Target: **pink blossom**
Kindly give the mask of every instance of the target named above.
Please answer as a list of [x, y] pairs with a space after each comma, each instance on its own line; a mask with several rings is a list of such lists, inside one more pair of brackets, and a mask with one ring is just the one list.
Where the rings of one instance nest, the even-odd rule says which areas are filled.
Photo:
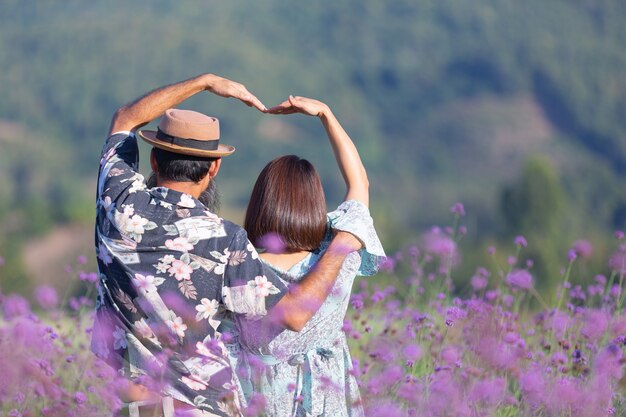
[[254, 281], [256, 285], [256, 291], [257, 295], [259, 295], [263, 297], [267, 297], [271, 292], [271, 291], [274, 287], [274, 285], [269, 281], [265, 275], [261, 276], [256, 276]]
[[191, 266], [180, 260], [174, 260], [171, 266], [168, 270], [169, 274], [174, 276], [178, 281], [185, 280], [191, 280], [191, 273], [193, 272], [193, 268]]
[[170, 328], [177, 336], [181, 337], [181, 338], [185, 336], [185, 331], [187, 330], [187, 326], [183, 321], [181, 317], [176, 317], [174, 318], [166, 321], [166, 322]]
[[144, 276], [140, 274], [136, 274], [132, 281], [135, 287], [139, 290], [145, 292], [155, 292], [157, 288], [155, 284], [155, 277], [151, 275]]
[[165, 241], [165, 245], [168, 249], [176, 251], [185, 252], [192, 250], [194, 247], [186, 238], [182, 237], [178, 237], [174, 239], [169, 239]]

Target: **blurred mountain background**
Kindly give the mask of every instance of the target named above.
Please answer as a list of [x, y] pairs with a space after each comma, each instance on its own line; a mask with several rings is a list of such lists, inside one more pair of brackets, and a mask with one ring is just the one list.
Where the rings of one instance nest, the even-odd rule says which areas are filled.
[[[429, 226], [450, 224], [449, 206], [461, 200], [466, 206], [468, 233], [462, 245], [466, 262], [457, 279], [466, 281], [477, 264], [485, 263], [487, 245], [512, 246], [512, 236], [525, 234], [537, 276], [548, 283], [557, 279], [568, 246], [581, 237], [590, 241], [596, 249], [588, 271], [604, 272], [613, 228], [623, 228], [626, 214], [626, 4], [620, 0], [393, 0], [338, 0], [331, 2], [240, 1], [98, 0], [31, 1], [3, 0], [0, 6], [0, 251], [3, 261], [0, 287], [5, 291], [25, 289], [39, 281], [63, 285], [68, 278], [67, 267], [81, 254], [93, 257], [92, 240], [95, 182], [100, 152], [112, 113], [121, 105], [154, 88], [209, 71], [242, 82], [269, 107], [293, 93], [327, 101], [356, 143], [370, 175], [372, 213], [389, 254], [414, 242]], [[342, 200], [344, 187], [320, 123], [311, 118], [266, 116], [235, 102], [204, 93], [181, 105], [220, 117], [223, 141], [239, 149], [223, 166], [218, 180], [223, 196], [221, 216], [241, 223], [251, 186], [264, 164], [280, 154], [295, 153], [310, 159], [322, 174], [330, 210]], [[577, 280], [591, 279], [582, 272]]]

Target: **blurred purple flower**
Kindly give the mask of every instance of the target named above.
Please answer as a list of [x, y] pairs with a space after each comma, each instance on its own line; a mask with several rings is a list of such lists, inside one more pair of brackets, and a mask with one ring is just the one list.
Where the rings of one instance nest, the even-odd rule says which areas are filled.
[[567, 258], [568, 262], [572, 262], [576, 260], [577, 258], [577, 252], [573, 249], [569, 249], [567, 253]]
[[58, 296], [55, 288], [49, 285], [41, 285], [35, 289], [34, 294], [35, 298], [40, 306], [45, 310], [52, 310], [58, 306]]
[[460, 203], [455, 203], [450, 209], [451, 213], [452, 213], [459, 216], [460, 217], [464, 217], [466, 213], [465, 210], [464, 206], [463, 204], [459, 202]]
[[475, 383], [470, 392], [469, 397], [470, 402], [489, 407], [494, 406], [501, 402], [504, 398], [506, 394], [506, 383], [505, 379], [500, 377], [487, 380], [480, 380]]
[[441, 258], [449, 259], [453, 264], [456, 262], [458, 254], [457, 251], [457, 245], [452, 238], [444, 234], [438, 228], [434, 228], [423, 237], [424, 250], [428, 253], [435, 255]]
[[3, 301], [2, 307], [5, 319], [10, 320], [17, 317], [25, 316], [31, 313], [30, 305], [28, 301], [23, 297], [16, 294], [12, 294], [5, 297]]
[[85, 282], [94, 283], [98, 282], [98, 274], [94, 272], [87, 272], [81, 271], [79, 274], [79, 278], [80, 280]]
[[519, 235], [514, 238], [514, 243], [516, 246], [523, 247], [527, 247], [528, 244], [527, 241], [524, 236]]
[[403, 353], [406, 360], [407, 366], [413, 366], [416, 361], [422, 356], [422, 351], [419, 345], [409, 344], [403, 349]]
[[546, 389], [546, 382], [541, 372], [536, 369], [532, 369], [523, 374], [519, 379], [519, 384], [522, 392], [527, 401], [533, 406], [537, 406], [543, 403], [544, 397], [547, 394]]
[[283, 253], [286, 246], [283, 239], [279, 234], [271, 232], [265, 235], [260, 238], [259, 246], [263, 248], [270, 253]]
[[593, 253], [593, 247], [591, 243], [587, 240], [583, 239], [580, 239], [573, 242], [572, 248], [576, 253], [579, 256], [584, 259], [590, 258]]
[[610, 258], [608, 263], [611, 270], [619, 274], [626, 274], [626, 250], [621, 248], [614, 252]]
[[614, 232], [614, 236], [619, 240], [623, 240], [625, 235], [623, 231], [619, 230], [618, 230]]
[[562, 365], [568, 362], [568, 357], [563, 352], [559, 351], [553, 354], [551, 358], [551, 362], [555, 365]]
[[85, 404], [88, 400], [87, 396], [82, 392], [81, 391], [77, 391], [76, 393], [75, 391], [73, 398], [76, 404], [80, 406], [81, 405]]
[[449, 326], [453, 324], [454, 322], [465, 319], [467, 316], [467, 312], [464, 310], [460, 308], [456, 307], [449, 307], [446, 312], [446, 324]]
[[589, 309], [585, 313], [583, 319], [583, 326], [580, 332], [583, 336], [592, 341], [597, 341], [605, 334], [608, 329], [610, 318], [610, 314], [603, 310]]
[[394, 271], [396, 265], [396, 261], [391, 257], [384, 257], [380, 263], [379, 266], [380, 271], [387, 272], [393, 272], [393, 269]]
[[523, 269], [517, 269], [510, 272], [506, 278], [507, 284], [514, 288], [525, 290], [532, 288], [533, 283], [533, 279], [531, 274], [527, 270]]

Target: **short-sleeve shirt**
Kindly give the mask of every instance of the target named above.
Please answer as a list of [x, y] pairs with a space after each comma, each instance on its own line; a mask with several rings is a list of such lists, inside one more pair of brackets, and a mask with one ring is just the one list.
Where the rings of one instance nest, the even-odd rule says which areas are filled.
[[92, 338], [92, 351], [114, 367], [159, 391], [218, 415], [237, 415], [237, 383], [227, 358], [222, 335], [217, 330], [223, 316], [234, 313], [253, 319], [261, 317], [282, 298], [287, 289], [277, 276], [261, 262], [255, 249], [242, 228], [217, 216], [192, 196], [163, 187], [147, 188], [143, 176], [138, 173], [138, 148], [135, 136], [129, 131], [110, 136], [103, 149], [97, 186], [96, 251], [98, 260], [99, 280], [95, 323]]

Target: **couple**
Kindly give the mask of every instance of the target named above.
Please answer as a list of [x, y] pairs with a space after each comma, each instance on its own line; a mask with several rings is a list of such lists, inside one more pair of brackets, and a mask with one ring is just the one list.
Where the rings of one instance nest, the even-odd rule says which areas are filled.
[[[369, 216], [367, 175], [354, 145], [325, 103], [295, 96], [269, 110], [241, 84], [210, 74], [205, 74], [152, 91], [115, 112], [102, 154], [97, 189], [96, 248], [100, 276], [91, 350], [134, 382], [124, 389], [125, 415], [194, 415], [239, 416], [248, 402], [251, 408], [263, 406], [267, 416], [350, 416], [363, 414], [342, 325], [354, 276], [374, 274], [384, 253]], [[301, 113], [321, 118], [348, 189], [345, 202], [328, 215], [319, 177], [310, 163], [294, 156], [277, 157], [264, 168], [254, 187], [243, 228], [216, 216], [211, 208], [215, 202], [214, 181], [224, 156], [232, 154], [235, 148], [219, 143], [219, 120], [193, 111], [173, 109], [183, 101], [201, 91], [234, 98], [267, 114]], [[139, 136], [153, 146], [149, 160], [156, 179], [150, 188], [138, 171], [137, 129], [162, 115], [157, 131], [139, 130]]]

